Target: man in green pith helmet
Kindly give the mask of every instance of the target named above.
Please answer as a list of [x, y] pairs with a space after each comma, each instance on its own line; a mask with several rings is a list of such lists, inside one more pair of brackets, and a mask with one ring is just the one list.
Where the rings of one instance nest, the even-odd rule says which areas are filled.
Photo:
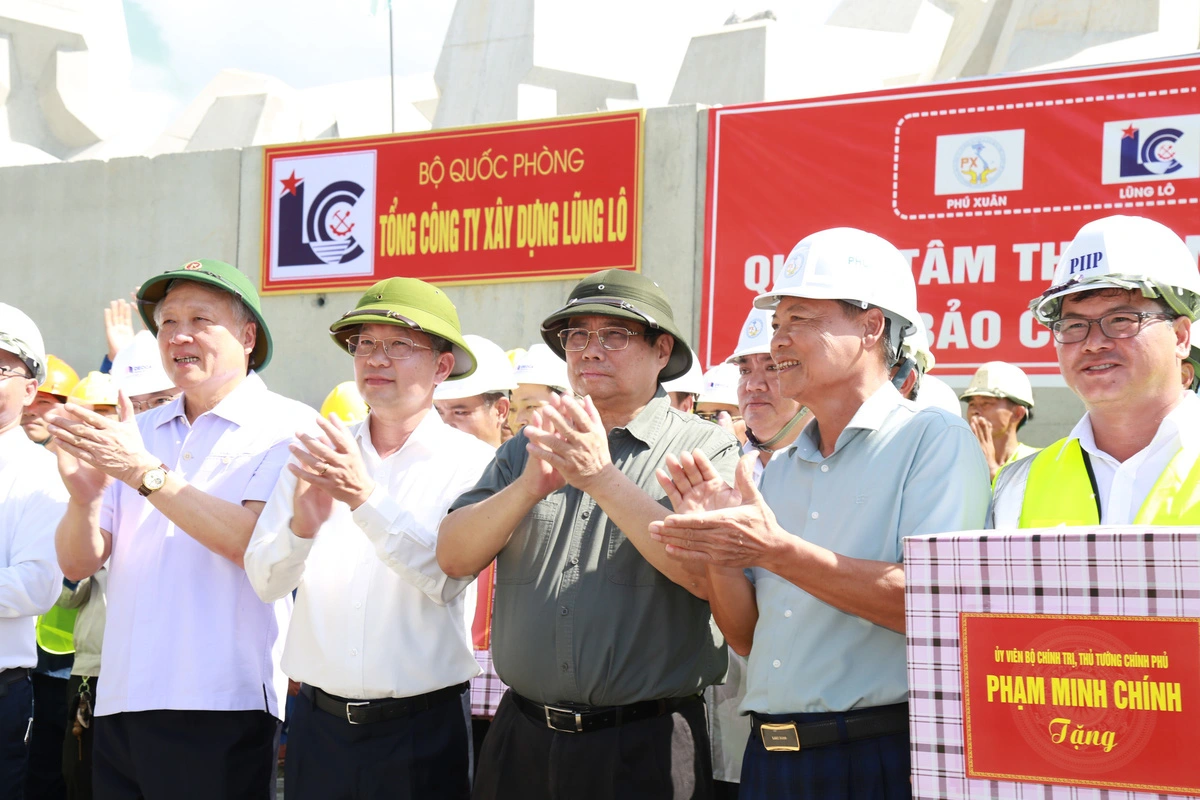
[[712, 770], [701, 691], [724, 676], [727, 660], [723, 640], [711, 624], [706, 573], [674, 562], [648, 535], [649, 524], [671, 510], [654, 474], [668, 456], [700, 447], [728, 480], [738, 458], [736, 439], [715, 426], [672, 408], [659, 382], [684, 375], [693, 359], [662, 289], [640, 274], [613, 269], [580, 280], [566, 303], [542, 322], [543, 339], [566, 363], [574, 396], [556, 396], [534, 413], [534, 420], [500, 448], [478, 485], [455, 501], [438, 541], [438, 560], [451, 576], [473, 576], [496, 559], [494, 660], [498, 674], [509, 687], [481, 749], [474, 798], [539, 798], [712, 797]]
[[121, 397], [116, 421], [70, 403], [51, 422], [51, 431], [60, 444], [60, 471], [72, 498], [55, 537], [59, 561], [68, 579], [82, 580], [108, 562], [108, 613], [104, 636], [105, 680], [98, 685], [95, 704], [93, 785], [96, 796], [108, 798], [265, 798], [274, 794], [275, 746], [287, 683], [273, 652], [290, 613], [290, 598], [267, 604], [257, 598], [243, 568], [243, 556], [256, 522], [286, 462], [295, 431], [312, 426], [314, 410], [269, 391], [258, 374], [270, 361], [273, 344], [251, 281], [227, 263], [202, 258], [147, 280], [137, 294], [146, 328], [156, 335], [165, 370], [182, 395], [135, 417], [129, 397]]
[[474, 596], [473, 576], [448, 578], [435, 559], [438, 525], [455, 498], [474, 484], [492, 458], [492, 447], [444, 423], [432, 404], [436, 385], [474, 374], [477, 361], [462, 333], [455, 307], [440, 289], [416, 279], [394, 278], [374, 284], [329, 330], [335, 342], [353, 357], [356, 384], [370, 411], [362, 423], [349, 428], [335, 416], [320, 420], [320, 438], [300, 433], [291, 461], [260, 518], [246, 554], [246, 568], [260, 597], [269, 602], [299, 590], [283, 656], [283, 669], [302, 686], [290, 719], [285, 774], [290, 800], [467, 798], [471, 748], [468, 681], [480, 672], [470, 645], [469, 622]]

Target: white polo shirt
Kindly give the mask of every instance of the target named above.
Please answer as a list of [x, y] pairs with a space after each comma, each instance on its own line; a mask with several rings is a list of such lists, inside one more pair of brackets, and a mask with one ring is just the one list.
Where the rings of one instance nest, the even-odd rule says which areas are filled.
[[59, 569], [55, 549], [55, 531], [66, 509], [67, 494], [58, 473], [55, 456], [43, 447], [30, 441], [19, 425], [0, 435], [0, 670], [36, 666], [35, 618], [53, 606], [62, 588], [62, 574]]
[[436, 547], [439, 524], [456, 498], [473, 487], [494, 456], [494, 449], [472, 436], [447, 426], [431, 408], [399, 450], [381, 459], [371, 441], [369, 425], [365, 422], [353, 429], [367, 469], [377, 484], [368, 501], [352, 512], [347, 504], [335, 501], [332, 515], [312, 539], [297, 538], [290, 529], [297, 478], [285, 470], [256, 528], [245, 557], [246, 571], [262, 598], [286, 597], [297, 587], [296, 605], [283, 656], [283, 668], [289, 677], [343, 698], [366, 699], [413, 696], [464, 682], [480, 673], [470, 642], [470, 624], [473, 614], [474, 578], [451, 579], [437, 566]]
[[[116, 482], [106, 491], [99, 526], [112, 534], [104, 644], [104, 678], [97, 686], [96, 715], [149, 710], [262, 710], [281, 718], [287, 681], [278, 664], [290, 610], [290, 597], [268, 604], [258, 599], [243, 569], [200, 544], [124, 483]], [[267, 500], [290, 454], [287, 448], [297, 430], [314, 430], [316, 411], [269, 391], [253, 372], [216, 406], [188, 425], [182, 397], [136, 417], [147, 450], [199, 491], [232, 503]]]

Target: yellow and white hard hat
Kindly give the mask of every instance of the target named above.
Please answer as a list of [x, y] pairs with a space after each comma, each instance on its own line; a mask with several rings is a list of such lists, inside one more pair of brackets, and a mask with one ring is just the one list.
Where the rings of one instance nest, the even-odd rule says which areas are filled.
[[737, 387], [740, 375], [740, 371], [737, 365], [729, 363], [723, 363], [710, 368], [703, 376], [704, 386], [699, 394], [698, 403], [712, 403], [738, 406]]
[[698, 357], [693, 353], [692, 362], [688, 370], [684, 375], [661, 384], [664, 391], [669, 393], [676, 392], [700, 396], [704, 388], [704, 374]]
[[46, 358], [46, 378], [38, 387], [38, 392], [49, 394], [64, 399], [68, 396], [79, 381], [79, 377], [73, 368], [64, 361], [56, 356], [48, 354]]
[[901, 358], [912, 358], [916, 364], [918, 371], [924, 376], [936, 366], [936, 360], [931, 350], [930, 336], [919, 313], [915, 321], [916, 332], [904, 339], [901, 348]]
[[467, 398], [490, 393], [511, 391], [517, 387], [514, 370], [506, 354], [497, 344], [481, 336], [466, 334], [464, 338], [476, 360], [476, 370], [470, 376], [454, 381], [443, 381], [434, 388], [434, 400], [449, 400]]
[[1177, 313], [1195, 321], [1200, 314], [1200, 273], [1197, 269], [1197, 260], [1180, 237], [1164, 225], [1144, 217], [1115, 215], [1096, 220], [1083, 226], [1065, 250], [1057, 264], [1050, 287], [1030, 303], [1030, 308], [1041, 323], [1048, 325], [1061, 317], [1062, 297], [1074, 293], [1105, 288], [1139, 290], [1146, 298], [1160, 298]]
[[981, 365], [975, 373], [967, 389], [960, 397], [964, 401], [973, 396], [981, 396], [1008, 399], [1032, 410], [1034, 406], [1033, 392], [1028, 376], [1018, 367], [1010, 363], [999, 361], [992, 361]]
[[354, 381], [347, 381], [338, 384], [332, 389], [323, 402], [320, 409], [321, 416], [327, 419], [331, 413], [337, 415], [347, 425], [363, 421], [368, 414], [369, 408], [362, 398]]
[[110, 374], [95, 371], [91, 371], [74, 386], [67, 398], [67, 402], [89, 406], [105, 405], [118, 406], [118, 387]]

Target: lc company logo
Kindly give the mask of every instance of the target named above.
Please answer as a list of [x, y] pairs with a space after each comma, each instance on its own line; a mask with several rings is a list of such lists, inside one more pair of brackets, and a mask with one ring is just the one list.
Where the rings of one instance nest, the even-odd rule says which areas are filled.
[[373, 256], [375, 197], [375, 150], [357, 152], [278, 158], [272, 161], [272, 229], [269, 233], [272, 248], [270, 265], [272, 277], [278, 279], [372, 275], [374, 269]]
[[1186, 179], [1200, 177], [1200, 115], [1182, 115], [1106, 122], [1104, 126], [1104, 139], [1102, 159], [1102, 180], [1103, 184]]

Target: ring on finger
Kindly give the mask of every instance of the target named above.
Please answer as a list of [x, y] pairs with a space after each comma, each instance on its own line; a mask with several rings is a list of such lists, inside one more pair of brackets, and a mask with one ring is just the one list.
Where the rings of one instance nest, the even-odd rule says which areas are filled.
[[323, 476], [328, 470], [330, 466], [328, 462], [321, 462], [321, 469], [318, 475]]

